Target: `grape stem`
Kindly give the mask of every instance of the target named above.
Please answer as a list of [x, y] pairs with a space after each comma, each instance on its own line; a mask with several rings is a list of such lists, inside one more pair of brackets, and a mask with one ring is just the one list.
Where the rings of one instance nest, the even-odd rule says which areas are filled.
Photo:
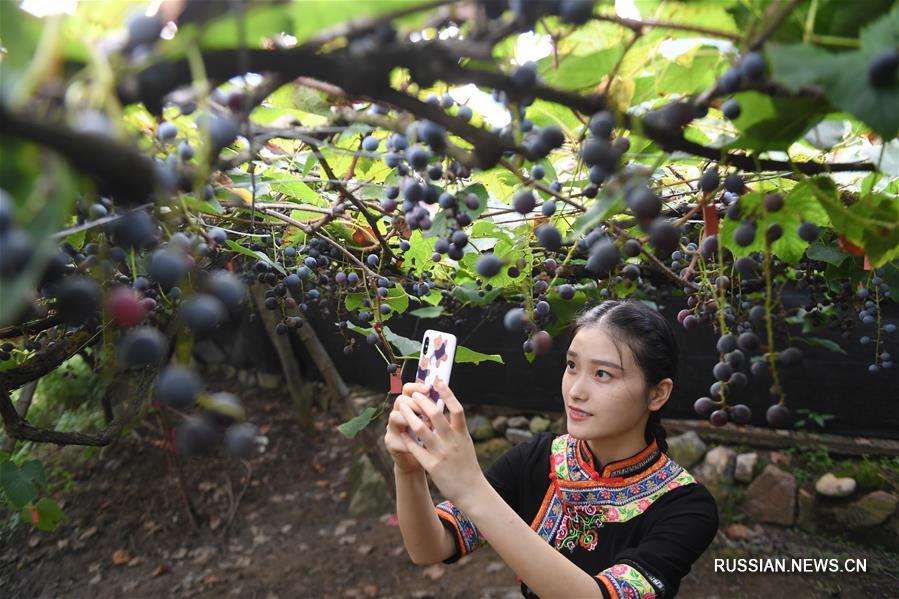
[[785, 402], [785, 398], [783, 390], [780, 384], [779, 374], [776, 365], [773, 326], [771, 315], [772, 287], [772, 281], [770, 269], [770, 263], [771, 253], [770, 246], [766, 238], [764, 260], [763, 264], [766, 288], [765, 301], [765, 313], [769, 360], [772, 377], [778, 392], [779, 398], [778, 404], [782, 406]]
[[666, 276], [676, 282], [681, 286], [685, 286], [695, 290], [700, 289], [696, 284], [690, 281], [685, 281], [670, 269], [657, 257], [645, 248], [642, 241], [629, 235], [622, 229], [616, 226], [612, 220], [604, 221], [615, 233], [617, 237], [627, 239], [636, 239], [641, 242], [641, 253]]

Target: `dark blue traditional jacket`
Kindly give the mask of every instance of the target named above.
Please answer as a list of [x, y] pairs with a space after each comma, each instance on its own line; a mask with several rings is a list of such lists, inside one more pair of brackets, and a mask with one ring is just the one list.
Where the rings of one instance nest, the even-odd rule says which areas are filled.
[[[545, 431], [505, 452], [484, 474], [490, 484], [533, 530], [595, 579], [604, 598], [664, 598], [676, 596], [681, 580], [715, 537], [719, 523], [716, 502], [707, 489], [686, 470], [661, 451], [653, 437], [643, 450], [628, 458], [611, 462], [597, 471], [592, 453], [585, 440]], [[449, 500], [434, 506], [442, 524], [452, 532], [457, 551], [443, 563], [450, 564], [488, 543], [470, 519]], [[518, 576], [524, 597], [537, 597]]]

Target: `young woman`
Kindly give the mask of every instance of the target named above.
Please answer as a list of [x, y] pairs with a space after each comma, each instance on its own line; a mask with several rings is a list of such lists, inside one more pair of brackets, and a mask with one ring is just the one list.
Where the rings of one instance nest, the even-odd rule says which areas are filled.
[[[395, 460], [398, 519], [405, 546], [414, 564], [452, 563], [488, 542], [518, 576], [525, 597], [675, 597], [681, 580], [715, 537], [719, 525], [717, 506], [709, 491], [666, 454], [667, 445], [659, 414], [670, 396], [676, 376], [678, 348], [671, 326], [663, 316], [642, 302], [608, 300], [580, 314], [572, 327], [561, 387], [567, 415], [567, 434], [541, 433], [509, 450], [482, 474], [460, 403], [445, 385], [439, 388], [450, 414], [446, 418], [417, 384], [408, 383], [396, 401], [388, 422], [385, 443]], [[426, 472], [447, 500], [434, 506], [430, 497]], [[430, 418], [431, 426], [423, 424], [422, 413]], [[410, 435], [410, 430], [422, 440], [421, 446]]]

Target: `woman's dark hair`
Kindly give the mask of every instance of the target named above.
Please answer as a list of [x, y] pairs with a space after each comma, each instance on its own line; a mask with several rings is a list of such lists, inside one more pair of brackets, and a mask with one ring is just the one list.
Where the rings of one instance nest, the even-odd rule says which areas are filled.
[[[601, 326], [611, 331], [613, 343], [618, 339], [627, 345], [644, 375], [647, 390], [666, 378], [676, 381], [678, 358], [678, 344], [673, 330], [667, 319], [659, 312], [639, 300], [607, 300], [584, 311], [577, 316], [570, 330], [569, 345], [580, 328], [591, 326]], [[645, 435], [648, 444], [654, 436], [661, 451], [666, 452], [668, 448], [665, 429], [661, 424], [661, 412], [667, 403], [661, 409], [650, 413], [646, 426]], [[615, 344], [621, 359], [621, 349]]]

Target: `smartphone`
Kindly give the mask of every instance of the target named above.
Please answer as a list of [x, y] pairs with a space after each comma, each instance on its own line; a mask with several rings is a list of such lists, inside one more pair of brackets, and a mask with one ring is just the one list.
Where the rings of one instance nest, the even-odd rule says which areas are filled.
[[[428, 390], [426, 394], [437, 406], [442, 411], [445, 405], [444, 400], [434, 386], [438, 379], [449, 385], [457, 342], [455, 335], [437, 330], [429, 329], [424, 334], [421, 347], [419, 360], [417, 365], [416, 382], [424, 384]], [[422, 419], [431, 429], [429, 419], [426, 415], [422, 415]], [[416, 440], [421, 444], [421, 440], [416, 436]]]

